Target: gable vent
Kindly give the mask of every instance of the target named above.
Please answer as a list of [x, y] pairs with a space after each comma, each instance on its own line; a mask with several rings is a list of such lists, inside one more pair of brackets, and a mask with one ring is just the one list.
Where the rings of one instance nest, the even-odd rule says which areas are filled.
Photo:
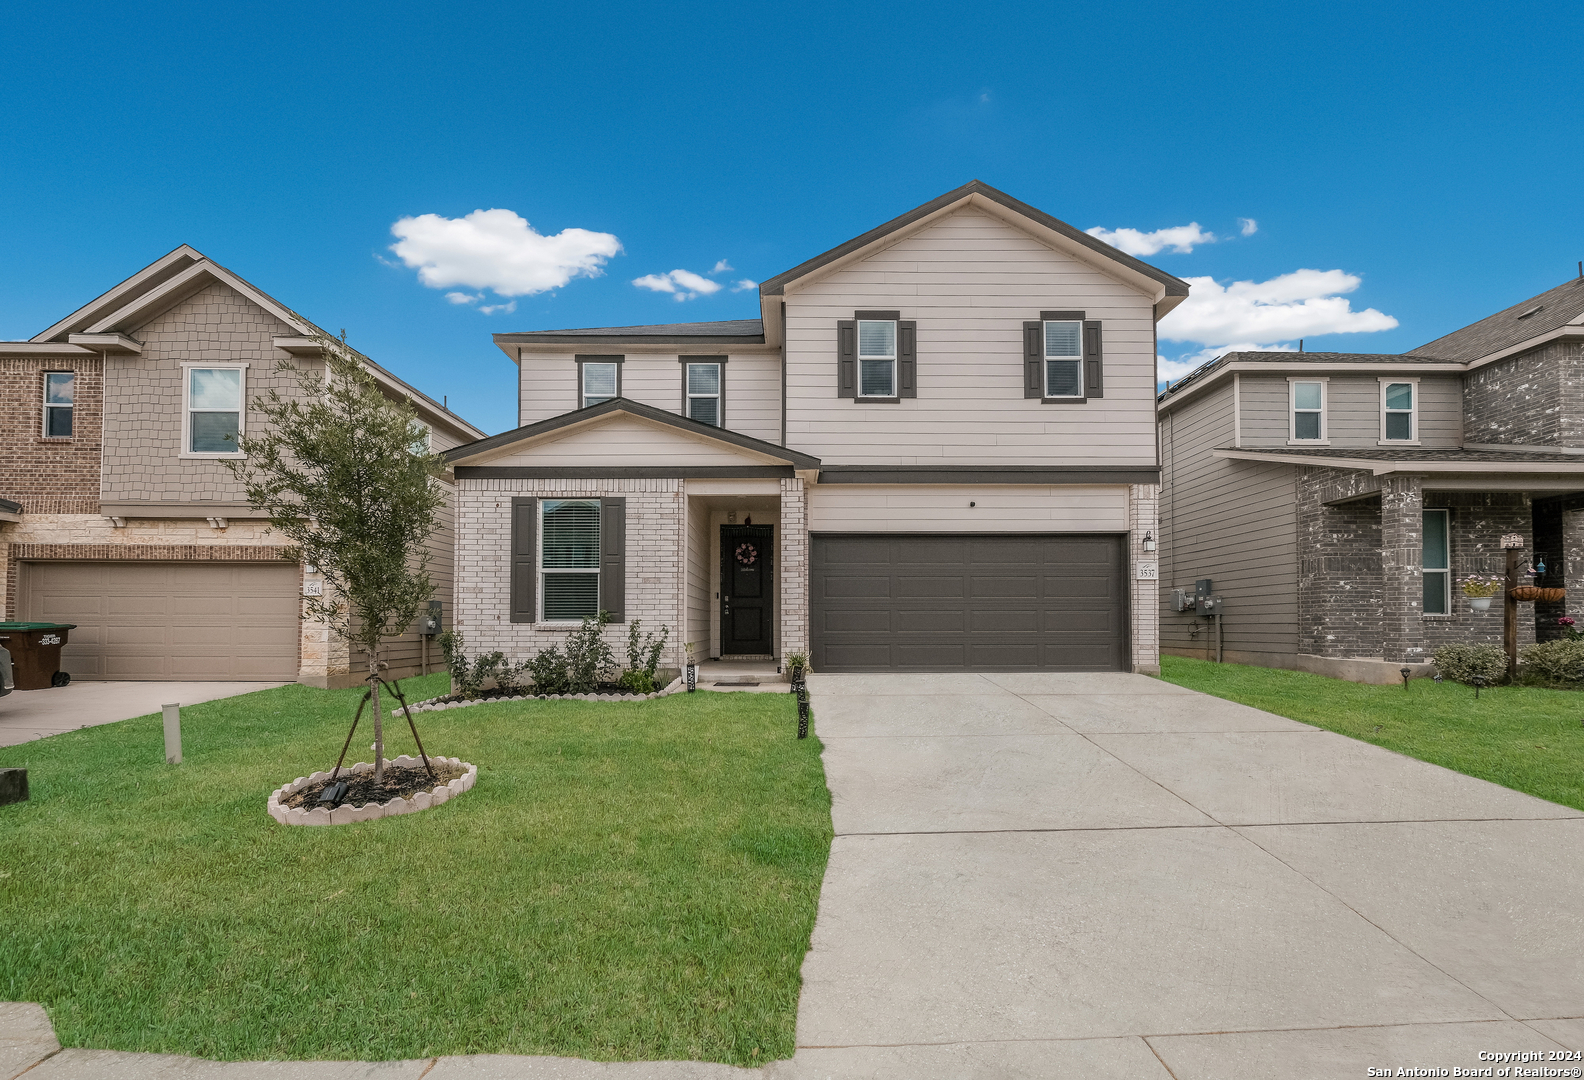
[[1544, 305], [1536, 305], [1536, 306], [1525, 311], [1516, 316], [1517, 319], [1525, 319], [1541, 311]]

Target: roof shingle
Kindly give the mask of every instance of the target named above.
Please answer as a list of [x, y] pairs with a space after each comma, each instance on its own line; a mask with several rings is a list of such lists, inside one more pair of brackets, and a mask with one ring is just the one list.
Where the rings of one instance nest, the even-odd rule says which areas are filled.
[[1409, 356], [1432, 356], [1462, 361], [1471, 361], [1511, 347], [1576, 321], [1584, 314], [1584, 276], [1565, 283], [1410, 351]]

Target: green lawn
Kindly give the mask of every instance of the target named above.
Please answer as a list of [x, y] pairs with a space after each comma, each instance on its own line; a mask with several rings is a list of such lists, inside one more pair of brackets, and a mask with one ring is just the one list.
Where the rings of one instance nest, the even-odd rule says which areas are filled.
[[[292, 686], [183, 709], [184, 764], [164, 765], [160, 718], [152, 716], [0, 749], [0, 765], [29, 768], [32, 801], [0, 808], [0, 999], [44, 1002], [64, 1046], [181, 1053], [221, 1059], [391, 1059], [478, 1052], [572, 1055], [600, 1059], [697, 1059], [749, 1064], [792, 1055], [799, 981], [833, 829], [817, 739], [797, 740], [791, 695], [696, 692], [643, 703], [528, 702], [481, 706], [418, 716], [427, 749], [479, 765], [475, 790], [436, 810], [346, 827], [280, 827], [264, 813], [272, 788], [334, 761], [359, 693]], [[418, 698], [442, 691], [443, 676], [404, 683]], [[411, 735], [390, 725], [388, 755], [411, 751]], [[366, 726], [349, 760], [370, 759]]]
[[1301, 721], [1577, 809], [1584, 805], [1584, 693], [1521, 687], [1483, 689], [1476, 701], [1474, 689], [1449, 681], [1411, 680], [1409, 687], [1364, 685], [1312, 674], [1167, 656], [1162, 661], [1164, 680]]

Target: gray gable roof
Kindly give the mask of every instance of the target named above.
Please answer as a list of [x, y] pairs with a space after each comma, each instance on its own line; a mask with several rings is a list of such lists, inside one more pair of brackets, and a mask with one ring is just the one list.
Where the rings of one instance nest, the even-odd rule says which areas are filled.
[[977, 194], [1073, 240], [1113, 261], [1121, 264], [1162, 284], [1166, 295], [1188, 296], [1189, 284], [1172, 275], [1126, 254], [1074, 227], [976, 179], [762, 283], [759, 290], [762, 297], [783, 294], [787, 284], [910, 225], [971, 195]]
[[1160, 394], [1158, 400], [1165, 401], [1187, 387], [1198, 384], [1219, 370], [1233, 363], [1261, 363], [1287, 365], [1309, 365], [1372, 364], [1391, 365], [1444, 364], [1450, 361], [1440, 356], [1404, 354], [1358, 354], [1327, 352], [1289, 352], [1261, 351], [1227, 353], [1196, 369]]
[[1577, 320], [1584, 312], [1584, 276], [1570, 281], [1410, 351], [1410, 356], [1431, 356], [1462, 361], [1472, 361], [1550, 332]]
[[497, 345], [541, 343], [628, 343], [721, 345], [732, 344], [764, 344], [763, 320], [757, 319], [727, 321], [570, 329], [527, 332], [501, 333], [492, 336]]

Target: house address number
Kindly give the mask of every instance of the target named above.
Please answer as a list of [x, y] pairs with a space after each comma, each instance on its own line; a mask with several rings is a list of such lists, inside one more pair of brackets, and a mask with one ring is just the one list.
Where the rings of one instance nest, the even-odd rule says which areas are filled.
[[1143, 581], [1158, 581], [1158, 562], [1152, 561], [1141, 561], [1136, 564], [1136, 579]]
[[323, 595], [323, 583], [318, 581], [308, 581], [304, 583], [304, 595], [314, 597], [318, 597]]

